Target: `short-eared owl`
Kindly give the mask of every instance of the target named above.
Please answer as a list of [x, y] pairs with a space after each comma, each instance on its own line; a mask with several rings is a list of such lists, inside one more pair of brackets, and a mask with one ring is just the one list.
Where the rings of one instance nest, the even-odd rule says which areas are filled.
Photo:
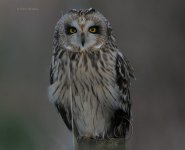
[[115, 38], [113, 34], [111, 26], [107, 19], [100, 13], [94, 9], [90, 8], [90, 9], [78, 11], [74, 9], [65, 14], [58, 22], [55, 28], [53, 46], [53, 53], [50, 71], [50, 75], [49, 98], [52, 103], [54, 103], [69, 130], [75, 129], [78, 137], [93, 138], [110, 138], [122, 137], [124, 138], [129, 129], [131, 113], [130, 90], [129, 91], [130, 83], [130, 78], [133, 77], [133, 70], [125, 56], [121, 53], [117, 47]]

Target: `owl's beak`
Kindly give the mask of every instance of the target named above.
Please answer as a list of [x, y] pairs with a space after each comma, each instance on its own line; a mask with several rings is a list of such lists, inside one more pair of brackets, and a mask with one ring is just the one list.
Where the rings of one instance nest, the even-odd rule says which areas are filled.
[[83, 33], [81, 33], [81, 41], [83, 47], [85, 43], [85, 34]]

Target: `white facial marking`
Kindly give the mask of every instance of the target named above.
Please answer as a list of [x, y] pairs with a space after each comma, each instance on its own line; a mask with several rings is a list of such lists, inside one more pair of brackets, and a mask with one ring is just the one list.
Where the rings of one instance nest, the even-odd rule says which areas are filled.
[[87, 20], [83, 17], [80, 17], [79, 20], [79, 24], [84, 25], [86, 21]]
[[72, 51], [74, 49], [72, 47], [68, 45], [69, 46], [65, 45], [64, 46], [67, 50]]
[[103, 43], [101, 43], [99, 44], [94, 46], [96, 50], [97, 49], [98, 49], [102, 47]]

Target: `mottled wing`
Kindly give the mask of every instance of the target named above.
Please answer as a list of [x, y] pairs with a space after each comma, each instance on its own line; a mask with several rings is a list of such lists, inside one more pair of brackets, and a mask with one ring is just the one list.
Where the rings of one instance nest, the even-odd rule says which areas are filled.
[[116, 129], [115, 133], [116, 135], [125, 137], [126, 134], [129, 129], [130, 124], [131, 112], [130, 92], [130, 88], [129, 90], [130, 84], [130, 79], [133, 78], [134, 78], [133, 72], [133, 68], [132, 67], [129, 63], [125, 56], [124, 56], [119, 52], [117, 56], [116, 63], [117, 82], [117, 84], [122, 94], [121, 96], [122, 108], [115, 111], [114, 125]]
[[48, 96], [50, 101], [55, 104], [55, 105], [57, 109], [64, 121], [69, 130], [73, 129], [72, 128], [71, 121], [71, 114], [70, 109], [65, 107], [61, 102], [62, 100], [58, 99], [60, 98], [60, 91], [62, 90], [59, 90], [61, 85], [62, 84], [60, 80], [63, 73], [62, 66], [64, 66], [64, 63], [63, 65], [61, 60], [60, 60], [65, 51], [60, 47], [59, 40], [59, 32], [56, 25], [54, 34], [53, 47], [53, 53], [51, 65], [50, 70], [50, 85], [48, 89]]

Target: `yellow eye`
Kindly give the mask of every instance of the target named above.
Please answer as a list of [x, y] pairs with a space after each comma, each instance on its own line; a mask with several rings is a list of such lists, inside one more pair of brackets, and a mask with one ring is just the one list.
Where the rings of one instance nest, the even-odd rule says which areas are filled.
[[89, 30], [89, 32], [94, 33], [98, 32], [97, 31], [97, 28], [95, 27], [90, 27]]
[[77, 32], [76, 28], [72, 27], [69, 28], [69, 33], [72, 34]]

